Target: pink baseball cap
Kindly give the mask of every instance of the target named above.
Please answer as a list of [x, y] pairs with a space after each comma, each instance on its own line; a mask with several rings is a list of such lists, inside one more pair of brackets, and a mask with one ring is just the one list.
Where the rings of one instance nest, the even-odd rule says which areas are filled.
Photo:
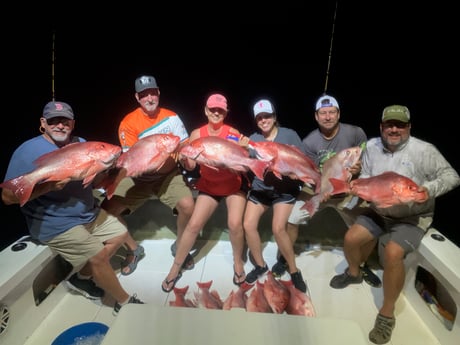
[[218, 108], [228, 111], [227, 105], [227, 101], [225, 97], [223, 95], [219, 94], [212, 94], [208, 99], [206, 103], [206, 106], [209, 108]]

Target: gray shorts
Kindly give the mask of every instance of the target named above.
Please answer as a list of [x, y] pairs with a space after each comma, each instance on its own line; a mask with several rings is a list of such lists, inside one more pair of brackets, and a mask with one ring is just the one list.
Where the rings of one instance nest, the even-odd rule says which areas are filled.
[[123, 179], [117, 187], [115, 192], [111, 199], [125, 206], [132, 212], [144, 204], [146, 201], [155, 197], [159, 199], [162, 203], [173, 209], [175, 208], [177, 204], [183, 197], [192, 196], [192, 191], [185, 183], [182, 175], [176, 170], [174, 170], [163, 178], [150, 182], [136, 180], [129, 177]]
[[103, 249], [105, 241], [116, 237], [122, 235], [127, 232], [126, 226], [120, 222], [118, 218], [101, 209], [99, 214], [93, 222], [76, 226], [71, 228], [65, 232], [56, 236], [50, 240], [43, 243], [49, 246], [51, 250], [59, 254], [75, 268], [78, 268], [86, 263], [92, 257], [96, 255], [99, 251]]
[[378, 251], [380, 257], [383, 257], [383, 249], [390, 240], [398, 244], [403, 248], [405, 255], [406, 255], [416, 250], [419, 246], [424, 236], [425, 230], [415, 225], [403, 222], [403, 220], [396, 220], [382, 217], [370, 209], [366, 213], [357, 217], [356, 223], [363, 226], [376, 238], [378, 238], [379, 244]]

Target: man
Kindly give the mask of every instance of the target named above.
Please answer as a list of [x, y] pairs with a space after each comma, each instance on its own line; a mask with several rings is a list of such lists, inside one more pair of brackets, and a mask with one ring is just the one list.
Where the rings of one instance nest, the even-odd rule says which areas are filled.
[[348, 267], [344, 273], [334, 276], [329, 285], [337, 290], [362, 281], [362, 274], [359, 266], [361, 262], [366, 260], [370, 249], [378, 242], [378, 252], [383, 268], [383, 302], [376, 319], [374, 327], [369, 334], [370, 341], [377, 344], [383, 344], [389, 342], [395, 325], [395, 304], [403, 287], [405, 279], [404, 258], [410, 253], [416, 250], [433, 219], [436, 198], [457, 187], [460, 183], [459, 176], [434, 145], [411, 136], [411, 119], [409, 109], [401, 105], [390, 105], [383, 110], [380, 127], [380, 137], [369, 140], [363, 156], [360, 178], [376, 176], [386, 171], [392, 171], [410, 178], [418, 185], [421, 192], [426, 191], [426, 199], [417, 203], [396, 205], [386, 208], [379, 208], [372, 204], [360, 215], [346, 233], [344, 241], [344, 252]]
[[[321, 170], [325, 161], [344, 149], [357, 146], [362, 146], [367, 142], [367, 137], [363, 129], [357, 126], [340, 122], [340, 108], [336, 98], [324, 93], [317, 101], [315, 107], [315, 119], [318, 125], [318, 128], [310, 132], [303, 140], [307, 156], [311, 157]], [[298, 239], [299, 224], [306, 224], [310, 216], [307, 211], [300, 209], [311, 196], [308, 187], [304, 187], [289, 217], [287, 231], [293, 244]], [[331, 206], [337, 209], [346, 220], [351, 224], [356, 214], [344, 207], [350, 199], [343, 196], [332, 197], [326, 202], [320, 204], [320, 208]], [[372, 286], [377, 287], [381, 285], [380, 279], [364, 264], [362, 267], [367, 282]], [[272, 267], [272, 271], [275, 275], [280, 276], [284, 273], [286, 266], [283, 256], [279, 256], [277, 263]], [[348, 171], [355, 177], [359, 174], [361, 167], [361, 161], [359, 161]]]
[[[72, 275], [67, 282], [69, 287], [90, 299], [100, 299], [107, 291], [116, 301], [113, 313], [117, 314], [121, 307], [127, 303], [143, 304], [135, 295], [130, 296], [122, 287], [110, 263], [110, 258], [128, 238], [129, 232], [116, 216], [108, 214], [100, 208], [91, 188], [85, 188], [81, 181], [66, 181], [53, 181], [36, 184], [28, 201], [21, 207], [30, 233], [33, 238], [48, 246], [71, 264], [78, 272]], [[40, 122], [40, 135], [24, 142], [13, 152], [5, 177], [6, 181], [33, 171], [36, 167], [33, 163], [37, 158], [47, 153], [60, 149], [73, 142], [85, 142], [85, 139], [71, 135], [75, 125], [73, 109], [66, 103], [53, 101], [46, 104]], [[2, 200], [6, 205], [19, 204], [20, 200], [13, 190], [2, 188]]]
[[[172, 209], [177, 216], [177, 241], [180, 239], [194, 209], [194, 199], [190, 188], [185, 184], [184, 179], [177, 166], [176, 160], [172, 157], [167, 159], [163, 166], [154, 173], [148, 173], [135, 178], [127, 177], [121, 181], [112, 197], [103, 201], [102, 207], [109, 212], [116, 215], [129, 214], [141, 206], [148, 200], [155, 196], [163, 203]], [[136, 109], [124, 116], [119, 126], [118, 133], [120, 143], [124, 153], [139, 140], [155, 133], [171, 133], [180, 137], [181, 145], [188, 142], [189, 136], [181, 119], [175, 112], [159, 106], [160, 91], [155, 78], [149, 75], [140, 77], [135, 80], [135, 97], [139, 105]], [[136, 267], [139, 256], [134, 252], [132, 263], [122, 271], [125, 275], [131, 273]], [[191, 270], [194, 266], [193, 256], [188, 254], [182, 268]], [[171, 247], [172, 256], [176, 255], [176, 242]], [[135, 250], [131, 246], [127, 243], [128, 249]]]

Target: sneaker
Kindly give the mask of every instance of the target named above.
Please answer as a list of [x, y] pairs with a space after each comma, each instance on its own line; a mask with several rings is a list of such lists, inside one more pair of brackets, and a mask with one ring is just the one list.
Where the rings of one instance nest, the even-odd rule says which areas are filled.
[[[171, 254], [174, 258], [175, 257], [177, 248], [176, 241], [171, 245], [170, 250], [171, 248]], [[196, 255], [194, 254], [197, 254], [197, 248], [192, 247], [191, 251], [189, 253], [192, 257]]]
[[372, 271], [365, 262], [364, 265], [360, 267], [361, 273], [365, 282], [371, 286], [377, 288], [381, 287], [382, 283], [379, 277], [374, 273]]
[[257, 280], [257, 279], [268, 271], [268, 267], [266, 263], [264, 267], [257, 265], [246, 275], [245, 282], [249, 284], [254, 284]]
[[301, 292], [306, 293], [307, 291], [307, 286], [302, 276], [302, 275], [301, 271], [296, 271], [298, 272], [291, 273], [291, 279], [296, 289], [300, 290]]
[[343, 273], [335, 276], [331, 279], [330, 284], [331, 287], [337, 289], [341, 289], [346, 287], [350, 284], [360, 284], [363, 280], [362, 274], [360, 273], [358, 277], [355, 277], [348, 274], [348, 267]]
[[[130, 303], [133, 304], [143, 304], [145, 303], [138, 299], [136, 294], [135, 294], [131, 296], [126, 304]], [[121, 303], [116, 302], [114, 306], [113, 313], [114, 316], [118, 315], [118, 313], [122, 307], [123, 305], [119, 304]]]
[[389, 318], [382, 315], [378, 314], [375, 321], [374, 328], [370, 331], [369, 336], [370, 341], [376, 344], [384, 344], [390, 341], [392, 333], [395, 326], [395, 318]]
[[288, 266], [284, 257], [280, 255], [277, 261], [273, 266], [271, 270], [274, 276], [277, 277], [281, 277], [286, 271], [288, 267]]
[[100, 288], [96, 285], [92, 279], [82, 279], [78, 278], [78, 273], [74, 273], [66, 282], [69, 288], [81, 294], [87, 298], [93, 300], [102, 298], [104, 295], [104, 290]]

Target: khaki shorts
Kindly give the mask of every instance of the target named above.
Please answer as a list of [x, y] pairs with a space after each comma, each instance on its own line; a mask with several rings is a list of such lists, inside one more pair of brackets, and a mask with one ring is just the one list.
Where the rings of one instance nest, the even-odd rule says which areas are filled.
[[185, 183], [181, 174], [174, 169], [170, 174], [160, 179], [150, 182], [142, 181], [128, 177], [123, 179], [118, 185], [114, 194], [111, 199], [125, 206], [132, 212], [144, 204], [148, 200], [156, 197], [163, 203], [173, 209], [174, 209], [181, 198], [192, 196], [192, 191]]
[[76, 226], [63, 233], [58, 235], [50, 240], [43, 243], [49, 246], [51, 250], [59, 254], [75, 268], [78, 268], [86, 263], [92, 257], [96, 255], [99, 251], [103, 249], [105, 241], [122, 235], [127, 232], [126, 226], [120, 222], [118, 218], [101, 209], [97, 217], [93, 222]]

